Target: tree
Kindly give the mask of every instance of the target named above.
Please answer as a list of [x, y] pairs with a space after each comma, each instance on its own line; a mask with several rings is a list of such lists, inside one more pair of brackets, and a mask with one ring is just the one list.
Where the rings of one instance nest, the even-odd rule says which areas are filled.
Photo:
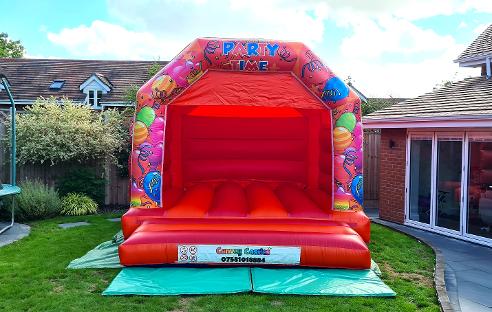
[[[139, 89], [139, 86], [133, 84], [129, 86], [128, 86], [126, 90], [125, 91], [125, 99], [129, 102], [134, 103], [136, 100], [136, 96]], [[152, 78], [162, 67], [163, 66], [156, 61], [154, 61], [150, 66], [148, 69], [147, 76], [148, 79]]]
[[442, 80], [442, 81], [438, 83], [433, 87], [433, 91], [435, 91], [442, 88], [451, 86], [453, 82], [454, 81], [448, 80]]
[[48, 163], [53, 165], [65, 162], [77, 162], [81, 163], [91, 160], [109, 160], [117, 164], [119, 154], [127, 148], [127, 144], [130, 140], [128, 128], [130, 119], [126, 111], [108, 110], [101, 113], [95, 112], [85, 105], [74, 104], [71, 100], [65, 99], [58, 100], [52, 97], [48, 99], [40, 98], [31, 106], [26, 108], [26, 112], [16, 116], [17, 128], [17, 145], [18, 163], [23, 164], [29, 163], [33, 164]]
[[15, 41], [9, 39], [7, 33], [0, 33], [0, 58], [19, 58], [23, 57], [25, 50], [20, 41], [19, 40]]
[[366, 115], [383, 109], [397, 103], [397, 100], [396, 100], [392, 98], [384, 99], [386, 98], [369, 98], [367, 103], [362, 103], [362, 115], [364, 116]]

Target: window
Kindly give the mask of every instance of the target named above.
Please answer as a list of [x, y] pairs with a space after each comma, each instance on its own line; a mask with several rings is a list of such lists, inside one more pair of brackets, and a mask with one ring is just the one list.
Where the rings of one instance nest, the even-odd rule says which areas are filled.
[[51, 84], [49, 88], [51, 90], [60, 90], [63, 86], [65, 82], [65, 80], [54, 80]]
[[439, 232], [492, 246], [492, 130], [479, 132], [470, 130], [461, 132], [436, 131], [430, 132], [421, 132], [417, 131], [409, 132], [407, 144], [407, 171], [406, 220], [409, 224]]
[[99, 103], [102, 97], [102, 91], [98, 90], [89, 90], [88, 93], [88, 104], [91, 106], [99, 106]]
[[446, 137], [437, 137], [437, 156], [436, 205], [436, 226], [458, 231], [460, 230], [461, 206], [461, 191], [462, 169], [462, 139]]
[[469, 146], [468, 150], [469, 154], [468, 173], [468, 208], [466, 216], [467, 227], [467, 233], [470, 234], [492, 239], [492, 137], [471, 137], [469, 141]]
[[427, 224], [430, 224], [431, 204], [431, 175], [432, 145], [432, 137], [411, 137], [410, 150], [409, 198], [409, 219], [415, 221]]

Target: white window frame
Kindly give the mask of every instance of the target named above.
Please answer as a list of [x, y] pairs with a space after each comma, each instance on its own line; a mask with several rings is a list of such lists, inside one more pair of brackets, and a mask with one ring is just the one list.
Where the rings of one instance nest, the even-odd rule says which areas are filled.
[[[417, 228], [446, 235], [452, 237], [492, 247], [492, 239], [472, 234], [467, 234], [468, 191], [469, 159], [469, 146], [470, 138], [477, 137], [492, 141], [492, 130], [487, 132], [483, 131], [470, 131], [466, 128], [465, 131], [441, 131], [440, 130], [410, 130], [407, 132], [406, 153], [405, 198], [405, 213], [404, 224]], [[436, 221], [437, 205], [436, 207], [437, 175], [437, 146], [438, 138], [449, 137], [454, 137], [461, 138], [462, 142], [462, 165], [461, 188], [460, 215], [460, 229], [457, 231], [437, 226]], [[426, 224], [418, 221], [410, 220], [409, 206], [410, 166], [410, 154], [411, 140], [419, 137], [426, 138], [432, 138], [431, 188], [431, 205], [430, 224]]]
[[100, 97], [97, 96], [98, 92], [101, 92], [101, 96], [103, 93], [103, 91], [95, 88], [90, 88], [92, 89], [88, 89], [86, 93], [86, 98], [84, 102], [85, 104], [89, 104], [90, 103], [91, 93], [92, 91], [94, 94], [94, 104], [90, 107], [97, 108], [101, 107], [100, 103], [102, 96]]
[[[102, 109], [101, 103], [102, 95], [107, 94], [111, 91], [111, 87], [107, 85], [102, 81], [97, 76], [93, 74], [86, 81], [80, 85], [80, 89], [86, 96], [84, 103], [89, 105], [90, 92], [95, 92], [95, 99], [94, 104], [90, 107], [97, 109]], [[97, 97], [97, 93], [99, 90], [101, 93], [101, 97]], [[91, 85], [94, 81], [96, 85]]]
[[455, 139], [461, 142], [462, 146], [462, 153], [461, 157], [462, 161], [461, 165], [460, 196], [460, 219], [459, 230], [455, 230], [442, 227], [437, 225], [437, 213], [438, 209], [437, 204], [437, 197], [432, 198], [434, 205], [433, 209], [434, 219], [432, 223], [432, 227], [440, 231], [450, 233], [448, 234], [462, 235], [463, 221], [462, 219], [464, 207], [463, 202], [463, 192], [464, 188], [463, 179], [465, 175], [464, 169], [465, 165], [464, 152], [464, 145], [465, 143], [464, 138], [465, 132], [434, 132], [435, 142], [435, 149], [433, 149], [433, 161], [435, 165], [432, 174], [434, 176], [434, 180], [432, 186], [435, 190], [434, 196], [438, 195], [437, 194], [437, 183], [438, 161], [438, 143], [440, 138], [445, 139]]
[[465, 183], [466, 187], [463, 187], [463, 203], [466, 207], [463, 209], [462, 216], [464, 221], [463, 230], [463, 237], [464, 237], [472, 241], [480, 242], [484, 242], [485, 245], [492, 246], [492, 239], [485, 238], [477, 235], [468, 233], [467, 224], [468, 206], [468, 195], [469, 163], [468, 164], [469, 156], [469, 144], [473, 138], [477, 138], [492, 142], [492, 132], [469, 132], [465, 134], [466, 138], [466, 159], [467, 157], [466, 172]]
[[[410, 219], [410, 205], [409, 201], [410, 181], [410, 154], [411, 140], [414, 139], [430, 140], [432, 143], [432, 151], [434, 151], [434, 134], [431, 132], [424, 132], [420, 131], [418, 132], [408, 133], [407, 136], [406, 160], [405, 191], [405, 224], [415, 225], [421, 227], [429, 228], [433, 222], [432, 208], [434, 195], [433, 194], [435, 191], [434, 185], [434, 181], [435, 177], [431, 174], [431, 191], [430, 223], [428, 224]], [[434, 171], [434, 163], [435, 162], [431, 161], [431, 173]]]

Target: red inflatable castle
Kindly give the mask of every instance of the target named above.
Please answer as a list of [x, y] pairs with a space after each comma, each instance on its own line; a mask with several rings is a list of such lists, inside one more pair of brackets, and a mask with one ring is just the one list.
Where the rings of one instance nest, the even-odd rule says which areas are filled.
[[131, 160], [131, 209], [121, 218], [125, 242], [118, 247], [121, 263], [125, 266], [175, 264], [230, 265], [294, 265], [320, 267], [361, 269], [370, 267], [370, 253], [366, 245], [370, 235], [370, 222], [362, 210], [362, 129], [360, 121], [360, 100], [314, 53], [301, 43], [270, 40], [200, 38], [194, 41], [139, 90]]

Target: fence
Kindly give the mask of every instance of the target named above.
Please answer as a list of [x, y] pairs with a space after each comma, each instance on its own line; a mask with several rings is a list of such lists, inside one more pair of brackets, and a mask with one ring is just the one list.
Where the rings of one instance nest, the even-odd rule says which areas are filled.
[[379, 129], [368, 129], [364, 131], [364, 201], [366, 207], [377, 207], [379, 196], [379, 159], [380, 139], [381, 133]]

